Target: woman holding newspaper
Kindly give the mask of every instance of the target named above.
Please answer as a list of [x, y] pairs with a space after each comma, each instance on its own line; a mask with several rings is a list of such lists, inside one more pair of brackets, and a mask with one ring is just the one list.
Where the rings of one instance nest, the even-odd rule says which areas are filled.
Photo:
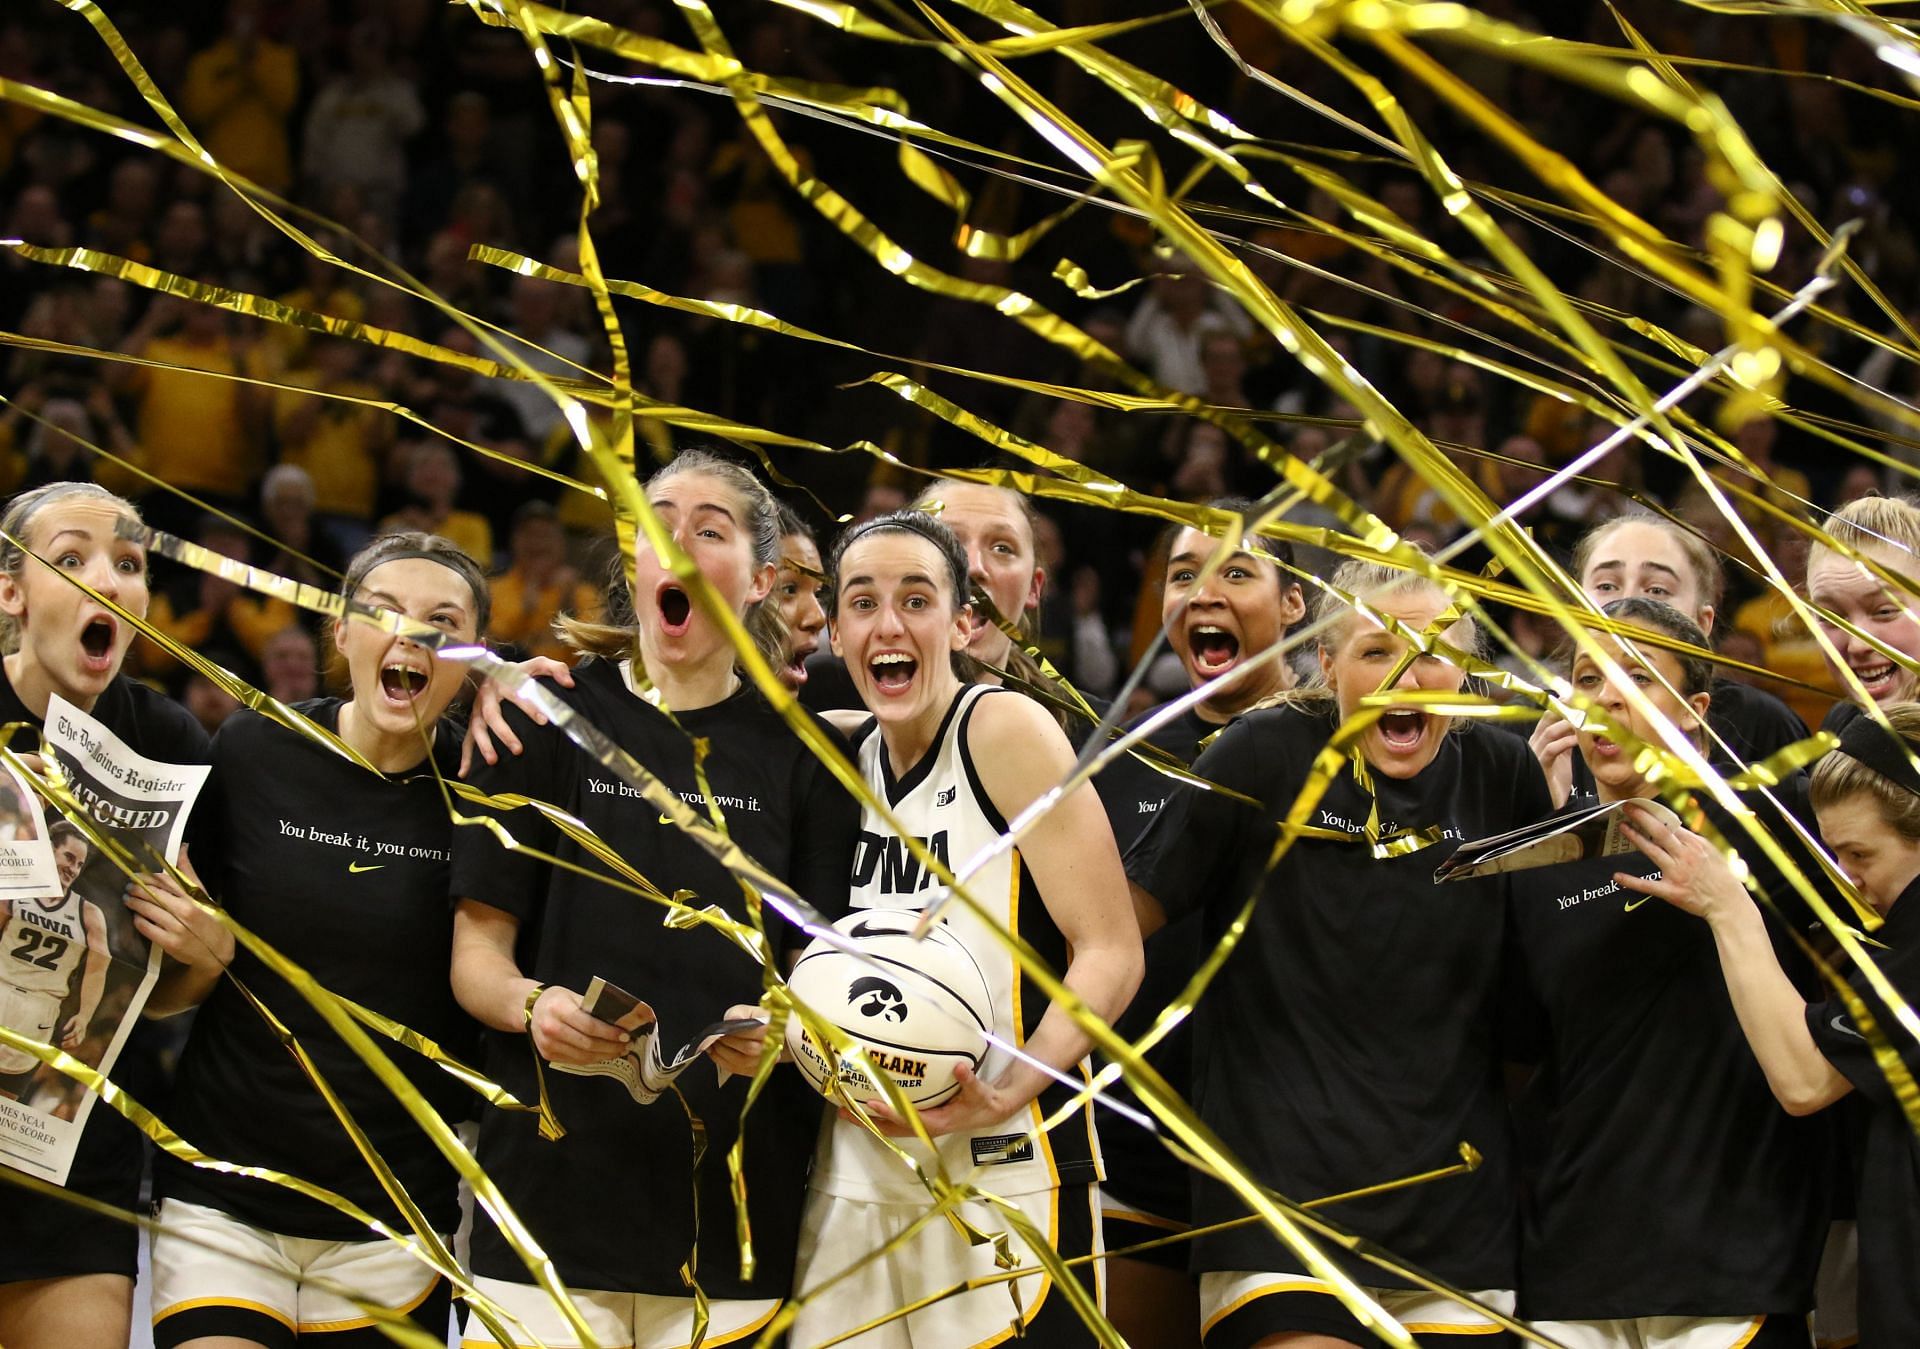
[[[1439, 887], [1432, 878], [1441, 839], [1479, 838], [1537, 820], [1551, 810], [1545, 780], [1521, 739], [1449, 713], [1466, 677], [1452, 656], [1477, 649], [1477, 631], [1423, 575], [1352, 561], [1338, 568], [1316, 606], [1321, 629], [1317, 680], [1229, 724], [1193, 764], [1195, 773], [1262, 803], [1260, 809], [1189, 789], [1175, 791], [1126, 859], [1144, 927], [1197, 911], [1216, 940], [1252, 900], [1245, 936], [1195, 1010], [1193, 1105], [1259, 1181], [1297, 1200], [1328, 1196], [1460, 1162], [1463, 1141], [1485, 1158], [1475, 1174], [1340, 1204], [1329, 1217], [1496, 1308], [1511, 1310], [1517, 1221], [1505, 1104], [1500, 1091], [1494, 1019], [1505, 925], [1504, 884], [1495, 877]], [[1369, 1344], [1373, 1339], [1316, 1268], [1261, 1226], [1201, 1237], [1194, 1249], [1208, 1349]], [[1498, 1324], [1479, 1308], [1427, 1292], [1373, 1264], [1337, 1261], [1380, 1307], [1425, 1334], [1497, 1334]], [[1196, 1227], [1229, 1221], [1247, 1210], [1221, 1183], [1195, 1177], [1192, 1219]], [[1302, 793], [1324, 787], [1299, 836], [1280, 840], [1275, 831]], [[1324, 784], [1315, 781], [1318, 757], [1343, 725], [1357, 731]], [[1387, 707], [1362, 706], [1381, 691]]]
[[[1630, 849], [1607, 856], [1596, 819], [1592, 847], [1572, 849], [1576, 859], [1511, 871], [1510, 920], [1522, 979], [1510, 1021], [1512, 1057], [1537, 1066], [1517, 1109], [1534, 1167], [1521, 1246], [1520, 1313], [1570, 1349], [1624, 1349], [1641, 1345], [1720, 1349], [1803, 1346], [1825, 1226], [1825, 1130], [1779, 1111], [1718, 983], [1711, 934], [1675, 909], [1645, 903], [1633, 893], [1661, 876], [1659, 860]], [[1707, 658], [1654, 646], [1656, 640], [1705, 649], [1705, 633], [1669, 604], [1633, 597], [1606, 605], [1606, 616], [1647, 631], [1645, 640], [1597, 639], [1622, 673], [1615, 678], [1588, 652], [1567, 649], [1573, 694], [1597, 713], [1574, 737], [1603, 809], [1638, 802], [1630, 819], [1678, 821], [1654, 800], [1660, 788], [1639, 750], [1680, 738], [1705, 753], [1703, 722], [1711, 713], [1713, 667]], [[1713, 828], [1742, 853], [1777, 914], [1802, 915], [1805, 907], [1737, 821], [1696, 792]], [[1809, 878], [1819, 869], [1769, 802], [1758, 796], [1744, 803]], [[1809, 972], [1778, 915], [1759, 920], [1783, 967], [1805, 984]], [[1585, 800], [1557, 817], [1572, 827], [1596, 810]], [[1651, 713], [1629, 703], [1627, 687], [1638, 689]]]
[[[57, 482], [15, 496], [0, 519], [0, 723], [23, 722], [31, 729], [8, 742], [17, 754], [33, 750], [55, 694], [88, 713], [140, 755], [168, 763], [203, 763], [207, 753], [207, 736], [181, 706], [121, 673], [135, 629], [103, 600], [143, 618], [148, 604], [146, 548], [124, 527], [141, 522], [133, 505], [91, 483]], [[0, 1341], [13, 1349], [120, 1349], [128, 1340], [137, 1252], [137, 1229], [10, 1184], [6, 1187], [7, 1241], [0, 1243]], [[144, 1141], [120, 1116], [103, 1107], [89, 1112], [66, 1187], [123, 1210], [137, 1207]], [[136, 930], [171, 956], [219, 958], [231, 949], [223, 930], [192, 906], [136, 890], [126, 899]], [[158, 1073], [137, 1031], [111, 1075], [139, 1097]]]
[[[344, 744], [347, 754], [247, 709], [234, 713], [213, 741], [213, 774], [199, 814], [199, 859], [208, 892], [244, 926], [334, 994], [401, 1023], [465, 1058], [476, 1030], [454, 1002], [442, 971], [452, 939], [447, 877], [453, 828], [438, 780], [456, 768], [461, 734], [444, 716], [466, 678], [466, 668], [365, 620], [336, 621], [332, 635], [352, 681], [347, 698], [321, 697], [292, 709]], [[261, 959], [242, 949], [225, 981], [217, 964], [182, 967], [161, 982], [152, 1004], [161, 1013], [200, 1004], [182, 1060], [170, 1117], [180, 1134], [220, 1161], [281, 1171], [340, 1195], [402, 1233], [411, 1227], [267, 1017], [288, 1029], [434, 1233], [445, 1237], [457, 1224], [457, 1176], [419, 1125], [311, 1003]], [[161, 1230], [153, 1242], [154, 1343], [162, 1349], [209, 1337], [273, 1347], [305, 1333], [369, 1324], [362, 1310], [330, 1289], [345, 1286], [443, 1336], [449, 1322], [450, 1288], [423, 1260], [325, 1203], [247, 1176], [193, 1167], [164, 1154], [155, 1163]], [[342, 595], [470, 644], [486, 626], [489, 590], [479, 565], [449, 542], [423, 533], [381, 537], [350, 561]], [[472, 1103], [465, 1089], [423, 1057], [395, 1048], [390, 1056], [437, 1113], [457, 1121]], [[156, 877], [150, 891], [175, 889]]]
[[[528, 1115], [486, 1112], [478, 1156], [554, 1263], [598, 1344], [662, 1349], [690, 1342], [697, 1312], [688, 1274], [710, 1301], [709, 1344], [753, 1338], [788, 1294], [805, 1177], [823, 1106], [793, 1071], [779, 1069], [745, 1117], [746, 1080], [721, 1081], [716, 1067], [751, 1074], [758, 1046], [752, 1033], [724, 1038], [666, 1089], [661, 1066], [760, 999], [766, 970], [726, 927], [752, 921], [740, 882], [676, 821], [615, 768], [570, 742], [562, 727], [509, 706], [504, 713], [521, 751], [474, 771], [481, 789], [552, 803], [586, 824], [625, 864], [619, 871], [527, 807], [497, 812], [517, 851], [481, 827], [455, 831], [452, 893], [457, 897], [452, 983], [460, 1002], [486, 1026], [487, 1071], [526, 1101], [546, 1090], [565, 1137], [548, 1142]], [[643, 539], [636, 553], [631, 619], [624, 626], [568, 625], [573, 644], [591, 657], [572, 670], [572, 688], [544, 687], [627, 752], [703, 821], [719, 816], [733, 844], [817, 906], [843, 913], [858, 819], [852, 800], [738, 671], [728, 637]], [[655, 475], [645, 487], [654, 513], [726, 607], [750, 629], [777, 670], [787, 651], [772, 599], [780, 545], [775, 499], [749, 472], [712, 454], [689, 450]], [[520, 1319], [528, 1344], [578, 1345], [577, 1331], [490, 1222], [477, 1224], [472, 1261], [480, 1288]], [[726, 1154], [744, 1127], [745, 1186], [758, 1267], [742, 1276]], [[769, 904], [761, 910], [774, 954], [804, 943]], [[676, 896], [673, 923], [661, 897]]]

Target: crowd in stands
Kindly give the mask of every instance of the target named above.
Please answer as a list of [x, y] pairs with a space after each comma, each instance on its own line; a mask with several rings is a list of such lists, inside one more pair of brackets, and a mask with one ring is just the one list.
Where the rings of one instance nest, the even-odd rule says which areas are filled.
[[[597, 478], [541, 388], [474, 368], [499, 356], [427, 304], [304, 251], [207, 173], [97, 132], [0, 102], [0, 236], [54, 249], [81, 247], [286, 307], [400, 333], [461, 353], [457, 364], [246, 315], [0, 249], [0, 330], [37, 340], [0, 351], [0, 492], [86, 476], [138, 500], [154, 524], [300, 578], [323, 581], [375, 533], [400, 527], [443, 533], [492, 567], [494, 642], [549, 655], [554, 614], [595, 611], [611, 550], [607, 507], [552, 477]], [[606, 273], [675, 296], [745, 305], [870, 349], [862, 355], [633, 300], [619, 304], [636, 388], [646, 397], [840, 449], [867, 441], [928, 469], [982, 463], [985, 445], [861, 380], [881, 369], [908, 372], [992, 424], [1156, 494], [1191, 502], [1272, 488], [1274, 471], [1220, 427], [1198, 418], [1116, 414], [1017, 387], [940, 373], [938, 365], [1102, 389], [1116, 380], [986, 307], [894, 282], [796, 194], [724, 96], [606, 80], [592, 85], [601, 205], [590, 223]], [[470, 246], [489, 245], [574, 271], [580, 196], [537, 68], [518, 34], [432, 0], [235, 0], [221, 7], [110, 6], [133, 50], [218, 162], [348, 232], [315, 226], [319, 246], [370, 272], [393, 262], [499, 334], [515, 361], [561, 378], [611, 370], [609, 343], [586, 291], [473, 261]], [[1134, 216], [1083, 208], [1013, 263], [962, 255], [951, 215], [899, 173], [894, 143], [774, 110], [772, 123], [800, 159], [933, 267], [1032, 294], [1164, 385], [1249, 414], [1282, 453], [1328, 458], [1342, 487], [1410, 537], [1444, 545], [1464, 524], [1424, 477], [1353, 429], [1354, 412]], [[1539, 337], [1343, 236], [1357, 227], [1328, 190], [1277, 159], [1249, 161], [1290, 213], [1276, 212], [1215, 175], [1198, 195], [1245, 213], [1237, 253], [1496, 500], [1509, 500], [1613, 429], [1609, 420], [1463, 359], [1459, 351], [1539, 372], [1573, 364]], [[1895, 121], [1838, 84], [1782, 74], [1809, 70], [1885, 87], [1866, 43], [1813, 23], [1761, 23], [1642, 3], [1618, 7], [1658, 49], [1737, 66], [1699, 71], [1816, 222], [1865, 221], [1853, 252], [1888, 295], [1907, 294], [1919, 263], [1913, 177], [1896, 174]], [[1682, 129], [1521, 64], [1465, 56], [1457, 71], [1622, 205], [1695, 250], [1721, 200], [1701, 145]], [[1095, 692], [1111, 692], [1158, 623], [1157, 522], [1045, 502], [1047, 650]], [[1322, 162], [1456, 258], [1484, 266], [1485, 251], [1412, 172], [1236, 69], [1197, 24], [1158, 24], [1108, 44], [1264, 137], [1368, 155]], [[733, 4], [715, 10], [745, 65], [774, 78], [902, 89], [919, 121], [1024, 154], [1012, 116], [937, 55], [841, 35], [793, 7]], [[1698, 484], [1669, 459], [1629, 443], [1525, 519], [1555, 546], [1638, 498], [1683, 518], [1731, 555], [1726, 651], [1771, 670], [1818, 672], [1818, 656]], [[1594, 230], [1531, 211], [1500, 223], [1661, 390], [1681, 374], [1662, 342], [1714, 350], [1727, 340], [1718, 317], [1623, 267]], [[208, 577], [157, 576], [154, 624], [283, 697], [314, 687], [325, 645], [299, 612]], [[83, 18], [52, 4], [13, 6], [0, 19], [0, 73], [139, 123], [154, 120]], [[1732, 479], [1794, 515], [1899, 485], [1881, 467], [1760, 415], [1722, 430], [1768, 480]], [[815, 525], [900, 504], [921, 485], [868, 454], [765, 451]], [[1219, 20], [1250, 64], [1308, 97], [1363, 120], [1371, 109], [1333, 70], [1238, 6]], [[1540, 186], [1418, 86], [1399, 82], [1406, 108], [1468, 180], [1538, 192]], [[1895, 393], [1911, 393], [1916, 369], [1825, 319], [1799, 332], [1816, 354]], [[1049, 96], [1108, 143], [1147, 132], [1138, 113], [1051, 57]], [[975, 173], [971, 227], [1012, 234], [1068, 200]], [[1483, 12], [1575, 39], [1625, 45], [1606, 8], [1490, 0]], [[609, 0], [591, 12], [639, 33], [697, 46], [667, 0]], [[149, 646], [137, 664], [215, 721], [228, 699]], [[1785, 395], [1810, 413], [1863, 422], [1857, 406], [1800, 376]], [[1775, 275], [1789, 291], [1809, 274], [1818, 244], [1791, 228]], [[1753, 506], [1748, 516], [1791, 579], [1805, 549]], [[1063, 255], [1084, 266], [1106, 298], [1081, 299], [1048, 276]], [[641, 454], [713, 438], [644, 418]], [[1892, 324], [1848, 287], [1828, 310], [1879, 332]], [[1151, 10], [1081, 0], [1063, 5], [1062, 23]], [[599, 52], [560, 48], [606, 75], [658, 74]], [[1868, 424], [1873, 448], [1910, 461], [1897, 425]], [[1522, 615], [1513, 635], [1543, 648], [1553, 634]], [[122, 362], [69, 355], [48, 343], [121, 354]], [[228, 514], [258, 525], [272, 545], [221, 520]]]

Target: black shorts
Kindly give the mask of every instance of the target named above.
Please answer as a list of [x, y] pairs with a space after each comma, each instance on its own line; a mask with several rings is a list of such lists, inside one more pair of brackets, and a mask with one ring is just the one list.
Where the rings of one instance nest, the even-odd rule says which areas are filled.
[[[0, 1244], [0, 1284], [93, 1274], [137, 1275], [139, 1228], [93, 1212], [61, 1198], [27, 1189], [0, 1176], [0, 1211], [5, 1211], [8, 1239]], [[68, 1188], [131, 1213], [139, 1204], [138, 1165], [109, 1167], [104, 1174], [86, 1169], [89, 1137], [84, 1136]], [[128, 1142], [137, 1149], [141, 1141], [136, 1133]], [[90, 1119], [88, 1136], [94, 1132]]]
[[1103, 1187], [1100, 1194], [1103, 1245], [1110, 1258], [1137, 1261], [1187, 1273], [1192, 1242], [1184, 1241], [1173, 1242], [1134, 1254], [1126, 1253], [1125, 1248], [1187, 1232], [1191, 1224], [1175, 1217], [1145, 1211], [1119, 1199]]

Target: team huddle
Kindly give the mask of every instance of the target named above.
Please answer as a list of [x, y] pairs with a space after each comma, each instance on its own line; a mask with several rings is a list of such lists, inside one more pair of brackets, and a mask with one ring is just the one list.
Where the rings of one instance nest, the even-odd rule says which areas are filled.
[[[758, 1342], [896, 1349], [1095, 1345], [1097, 1312], [1134, 1346], [1325, 1349], [1378, 1344], [1367, 1318], [1389, 1314], [1417, 1338], [1538, 1336], [1577, 1349], [1904, 1345], [1920, 1334], [1920, 1148], [1898, 1084], [1920, 1061], [1899, 1011], [1920, 989], [1920, 815], [1920, 622], [1873, 565], [1908, 574], [1920, 549], [1920, 506], [1869, 497], [1826, 522], [1807, 588], [1867, 698], [1828, 717], [1839, 748], [1673, 815], [1651, 808], [1676, 745], [1731, 776], [1807, 736], [1795, 713], [1707, 661], [1721, 580], [1714, 551], [1664, 519], [1627, 515], [1583, 539], [1571, 572], [1607, 621], [1553, 659], [1568, 710], [1519, 729], [1471, 713], [1487, 636], [1426, 573], [1352, 560], [1304, 587], [1286, 543], [1170, 530], [1161, 620], [1195, 696], [1086, 785], [1021, 818], [1071, 774], [1090, 727], [1025, 691], [1045, 681], [1004, 626], [1036, 605], [1042, 583], [1027, 500], [1001, 488], [939, 481], [910, 508], [848, 526], [828, 554], [750, 472], [711, 453], [684, 451], [645, 485], [658, 521], [791, 688], [823, 633], [846, 670], [850, 707], [806, 714], [858, 770], [868, 800], [851, 793], [746, 677], [728, 635], [643, 539], [625, 597], [601, 622], [559, 621], [575, 660], [530, 671], [812, 911], [770, 902], [555, 721], [484, 686], [461, 724], [467, 668], [368, 622], [334, 625], [348, 688], [295, 709], [363, 760], [246, 710], [208, 741], [187, 713], [120, 670], [135, 631], [89, 592], [144, 614], [147, 564], [128, 503], [91, 484], [57, 483], [16, 497], [0, 517], [0, 721], [41, 726], [56, 692], [154, 760], [212, 764], [180, 871], [228, 915], [335, 995], [411, 1029], [534, 1108], [496, 1109], [426, 1056], [393, 1048], [390, 1064], [447, 1125], [477, 1121], [472, 1153], [503, 1201], [474, 1204], [462, 1254], [465, 1343], [659, 1349]], [[215, 1165], [155, 1155], [151, 1301], [157, 1346], [389, 1343], [375, 1307], [446, 1336], [457, 1290], [421, 1252], [463, 1224], [453, 1152], [319, 1009], [166, 875], [137, 875], [124, 895], [135, 928], [165, 956], [146, 1014], [196, 1012], [163, 1118]], [[874, 942], [871, 973], [913, 972], [910, 940], [877, 913], [938, 905], [939, 956], [978, 981], [950, 1004], [980, 1021], [914, 1119], [882, 1096], [827, 1105], [814, 1083], [847, 1080], [816, 1042], [819, 1072], [780, 1061], [749, 1099], [789, 973], [823, 931]], [[98, 1212], [12, 1186], [0, 1286], [0, 1343], [67, 1348], [126, 1343], [138, 1232]], [[0, 903], [0, 1024], [59, 1047], [87, 1036], [105, 947], [97, 905], [75, 897]], [[471, 644], [488, 625], [482, 568], [444, 538], [386, 535], [351, 560], [341, 594]], [[1619, 805], [1632, 852], [1438, 884], [1434, 867], [1457, 845], [1598, 805]], [[143, 1139], [115, 1113], [90, 1114], [68, 1188], [123, 1211], [139, 1204]], [[930, 1070], [893, 982], [868, 980], [872, 1066], [915, 1086]], [[1870, 977], [1828, 939], [1817, 911], [1849, 912], [1815, 842], [1877, 915]], [[1097, 1024], [1147, 1049], [1152, 1082], [1095, 1086]], [[648, 1103], [608, 1066], [694, 1043], [704, 1049]], [[1303, 1242], [1248, 1214], [1277, 1194], [1358, 1240]], [[1160, 1025], [1223, 937], [1236, 942], [1185, 1021]], [[0, 1094], [23, 1095], [40, 1060], [0, 1046]], [[49, 830], [69, 890], [88, 843], [56, 816]], [[1192, 1103], [1186, 1147], [1148, 1122], [1173, 1098]], [[928, 863], [966, 871], [963, 902]], [[1302, 661], [1274, 650], [1305, 622]], [[608, 986], [639, 1000], [604, 1018]]]

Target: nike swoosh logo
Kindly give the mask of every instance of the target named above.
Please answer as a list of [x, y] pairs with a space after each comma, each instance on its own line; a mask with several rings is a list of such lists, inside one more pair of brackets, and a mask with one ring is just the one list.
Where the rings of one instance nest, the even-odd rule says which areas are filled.
[[661, 813], [658, 818], [659, 823], [665, 825], [674, 825], [676, 822], [669, 814]]
[[900, 935], [910, 930], [893, 927], [874, 926], [870, 921], [863, 920], [848, 930], [848, 936], [852, 938], [862, 938], [883, 935]]
[[1830, 1025], [1835, 1031], [1863, 1041], [1867, 1037], [1848, 1023], [1844, 1015], [1835, 1015], [1830, 1021]]
[[386, 864], [364, 865], [355, 863], [349, 865], [348, 871], [352, 874], [359, 874], [376, 870], [383, 869]]

